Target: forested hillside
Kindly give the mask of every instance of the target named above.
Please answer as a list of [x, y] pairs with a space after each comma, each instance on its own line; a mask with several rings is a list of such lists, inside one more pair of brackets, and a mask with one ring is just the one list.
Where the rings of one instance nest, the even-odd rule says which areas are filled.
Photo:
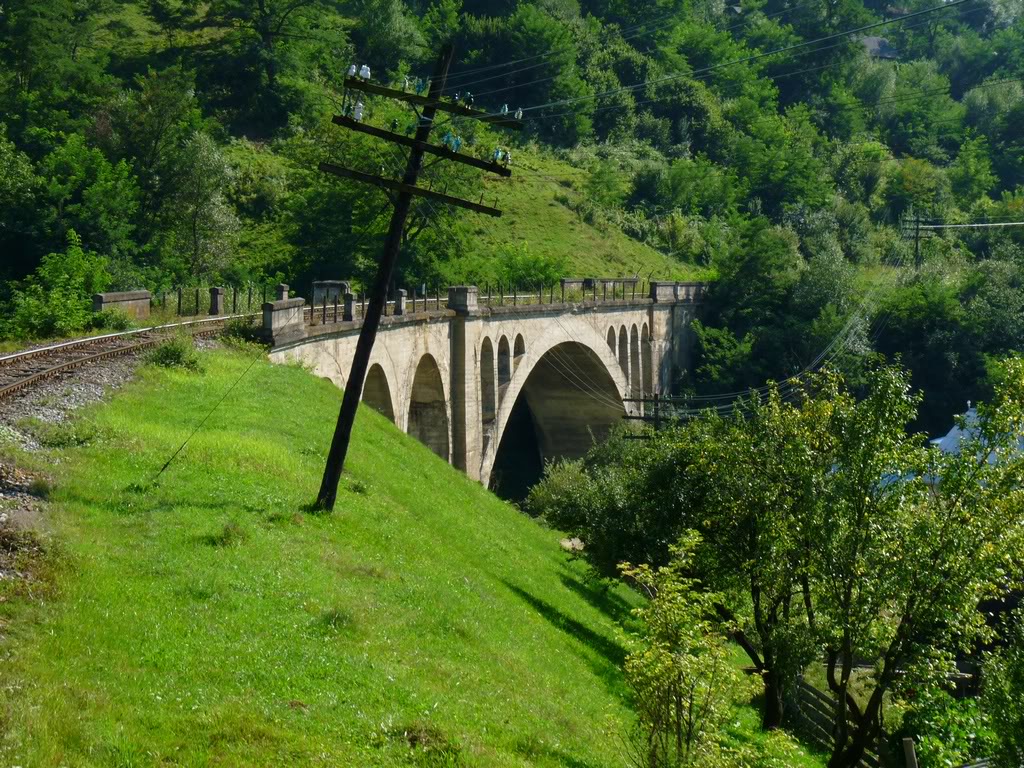
[[[935, 430], [987, 388], [987, 357], [1021, 347], [1024, 340], [1024, 228], [1012, 225], [1024, 219], [1024, 22], [1020, 0], [773, 0], [633, 2], [629, 0], [438, 0], [0, 0], [0, 270], [11, 335], [54, 333], [61, 307], [100, 287], [166, 287], [179, 282], [287, 277], [298, 285], [319, 276], [365, 278], [379, 253], [388, 202], [380, 192], [320, 175], [316, 164], [329, 156], [366, 171], [396, 175], [403, 158], [386, 144], [336, 128], [328, 120], [345, 106], [341, 83], [350, 62], [369, 64], [374, 79], [400, 87], [428, 76], [441, 43], [454, 41], [457, 56], [446, 93], [490, 110], [523, 108], [526, 130], [519, 136], [453, 118], [444, 130], [464, 140], [463, 151], [488, 157], [497, 146], [511, 150], [514, 180], [484, 180], [476, 170], [431, 165], [426, 181], [473, 199], [496, 199], [516, 212], [496, 224], [428, 202], [417, 204], [405, 235], [400, 282], [534, 281], [580, 270], [677, 277], [717, 277], [698, 329], [698, 366], [682, 386], [705, 396], [721, 396], [832, 361], [856, 381], [877, 354], [900, 355], [927, 396], [919, 425]], [[415, 116], [390, 102], [367, 100], [368, 122], [407, 131]]]

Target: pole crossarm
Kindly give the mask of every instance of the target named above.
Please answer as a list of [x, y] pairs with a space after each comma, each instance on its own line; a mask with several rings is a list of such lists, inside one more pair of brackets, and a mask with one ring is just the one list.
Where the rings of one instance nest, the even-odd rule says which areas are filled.
[[346, 116], [335, 116], [331, 119], [334, 124], [422, 151], [449, 160], [466, 164], [505, 177], [511, 177], [511, 170], [497, 163], [490, 162], [467, 155], [457, 153], [445, 147], [440, 147], [426, 143], [420, 142], [415, 139], [378, 128], [355, 120]]
[[415, 186], [338, 166], [328, 163], [321, 163], [319, 167], [321, 171], [345, 178], [349, 178], [386, 189], [421, 197], [433, 199], [449, 205], [454, 205], [495, 217], [500, 217], [503, 213], [498, 209], [465, 200]]
[[506, 115], [496, 114], [474, 109], [461, 105], [382, 86], [352, 77], [346, 77], [344, 82], [345, 87], [371, 94], [383, 96], [400, 100], [422, 107], [430, 107], [456, 115], [473, 118], [481, 121], [516, 130], [521, 130], [525, 127], [522, 121]]

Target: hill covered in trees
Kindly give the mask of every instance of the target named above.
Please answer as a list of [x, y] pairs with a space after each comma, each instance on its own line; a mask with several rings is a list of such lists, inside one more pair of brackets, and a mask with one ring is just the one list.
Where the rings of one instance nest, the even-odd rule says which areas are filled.
[[[180, 281], [287, 277], [299, 284], [319, 276], [365, 278], [379, 253], [388, 202], [379, 192], [324, 177], [315, 168], [327, 156], [368, 171], [394, 174], [403, 159], [386, 145], [330, 126], [329, 117], [342, 109], [344, 72], [351, 62], [367, 63], [376, 79], [397, 85], [427, 77], [440, 44], [452, 40], [458, 53], [446, 95], [472, 96], [476, 107], [523, 109], [527, 129], [520, 137], [453, 118], [444, 129], [464, 139], [466, 151], [486, 156], [498, 145], [513, 150], [514, 181], [483, 180], [478, 173], [435, 164], [425, 179], [475, 199], [479, 194], [518, 204], [515, 215], [498, 225], [424, 201], [416, 206], [403, 243], [401, 282], [535, 281], [578, 270], [717, 278], [699, 324], [697, 366], [681, 387], [715, 398], [831, 361], [856, 382], [877, 355], [900, 355], [927, 394], [919, 425], [935, 431], [987, 389], [987, 359], [1024, 343], [1024, 227], [1000, 226], [1024, 220], [1024, 20], [1017, 0], [911, 0], [897, 6], [874, 0], [607, 1], [371, 0], [1, 0], [0, 7], [0, 269], [5, 301], [46, 316], [46, 296], [76, 296], [100, 286], [161, 288]], [[414, 115], [393, 103], [367, 100], [368, 121], [407, 131]]]

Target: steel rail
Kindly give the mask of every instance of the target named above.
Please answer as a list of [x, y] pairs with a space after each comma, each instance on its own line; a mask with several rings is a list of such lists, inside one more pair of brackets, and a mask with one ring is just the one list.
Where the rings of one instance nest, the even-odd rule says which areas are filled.
[[[0, 400], [26, 389], [58, 374], [107, 359], [127, 355], [158, 344], [167, 338], [165, 331], [177, 328], [192, 328], [199, 325], [208, 325], [247, 315], [233, 315], [174, 323], [70, 341], [0, 357], [0, 371], [8, 370], [16, 363], [78, 350], [106, 341], [129, 340], [133, 337], [144, 337], [140, 340], [91, 354], [72, 357], [42, 369], [29, 371], [26, 375], [0, 387]], [[213, 335], [224, 329], [218, 325], [211, 328], [202, 328], [191, 333], [192, 337]]]
[[0, 366], [60, 351], [82, 347], [108, 340], [135, 335], [139, 335], [156, 331], [216, 323], [222, 323], [228, 320], [249, 317], [257, 317], [259, 313], [250, 313], [210, 317], [197, 320], [191, 320], [165, 324], [71, 340], [51, 345], [0, 356]]

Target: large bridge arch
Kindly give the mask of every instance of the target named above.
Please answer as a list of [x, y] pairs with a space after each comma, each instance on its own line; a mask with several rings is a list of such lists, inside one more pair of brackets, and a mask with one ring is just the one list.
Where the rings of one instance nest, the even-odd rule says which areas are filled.
[[[520, 457], [536, 471], [536, 463], [554, 458], [583, 456], [595, 439], [601, 440], [626, 412], [622, 399], [628, 395], [628, 382], [616, 356], [600, 332], [585, 324], [573, 324], [573, 338], [568, 340], [564, 326], [556, 326], [537, 338], [531, 338], [521, 363], [513, 373], [495, 418], [493, 436], [485, 447], [481, 463], [480, 480], [487, 485], [494, 485], [496, 465], [500, 473], [505, 464], [502, 453], [516, 448], [505, 443], [507, 437], [532, 428], [538, 455]], [[528, 452], [531, 446], [524, 444], [518, 447]]]

